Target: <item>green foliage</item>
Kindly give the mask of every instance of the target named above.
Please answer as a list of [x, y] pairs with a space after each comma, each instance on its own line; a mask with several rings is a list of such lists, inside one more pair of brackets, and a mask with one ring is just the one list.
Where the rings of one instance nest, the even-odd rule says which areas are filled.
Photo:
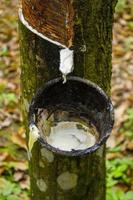
[[130, 191], [126, 193], [125, 196], [125, 200], [132, 200], [133, 198], [133, 191]]
[[125, 193], [121, 190], [116, 187], [118, 183], [125, 184], [130, 184], [131, 180], [131, 179], [128, 174], [129, 170], [131, 170], [133, 167], [133, 160], [131, 160], [127, 158], [122, 158], [124, 159], [116, 159], [108, 161], [108, 159], [106, 164], [107, 168], [107, 200], [132, 200], [133, 196], [133, 192], [131, 191]]
[[129, 27], [130, 28], [132, 29], [133, 27], [133, 21], [129, 21], [127, 24]]
[[[2, 167], [4, 167], [4, 172], [1, 177], [0, 180], [0, 200], [20, 200], [24, 199], [20, 197], [24, 197], [25, 200], [27, 200], [29, 195], [29, 191], [26, 189], [21, 188], [21, 184], [18, 182], [14, 180], [14, 173], [18, 171], [18, 162], [14, 161], [3, 161], [2, 163]], [[20, 171], [22, 171], [21, 169]]]
[[107, 198], [105, 199], [110, 200], [132, 200], [133, 198], [133, 191], [128, 191], [130, 192], [125, 193], [121, 190], [118, 189], [114, 190], [110, 190], [112, 189], [108, 190], [107, 191]]
[[11, 0], [5, 0], [5, 4], [7, 4], [7, 5], [11, 3]]
[[7, 46], [5, 46], [1, 48], [0, 50], [0, 54], [1, 58], [3, 56], [8, 56], [9, 54], [9, 48], [8, 50]]
[[124, 133], [125, 137], [126, 136], [130, 139], [131, 138], [132, 140], [133, 136], [133, 108], [129, 108], [127, 111], [128, 119], [124, 122], [123, 126], [120, 130], [121, 133]]
[[8, 93], [0, 93], [0, 107], [3, 107], [5, 105], [11, 106], [15, 104], [16, 102], [17, 104], [17, 99], [15, 94], [10, 92]]
[[16, 184], [8, 180], [3, 179], [5, 178], [0, 178], [0, 200], [23, 200], [19, 197], [17, 196], [20, 194], [21, 190], [20, 186], [18, 185], [20, 184]]
[[110, 187], [115, 186], [118, 182], [121, 183], [130, 183], [131, 180], [130, 179], [127, 174], [128, 169], [133, 167], [133, 160], [131, 160], [127, 158], [122, 158], [124, 159], [116, 159], [109, 161], [107, 159], [107, 170], [108, 174], [107, 175], [107, 187]]
[[113, 148], [108, 149], [108, 153], [112, 153], [119, 152], [121, 151], [121, 147], [120, 146], [116, 146]]
[[129, 37], [125, 39], [124, 42], [124, 47], [125, 51], [128, 51], [133, 49], [133, 37]]
[[126, 4], [126, 0], [118, 0], [118, 2], [115, 9], [116, 13], [122, 13], [125, 8]]
[[20, 198], [14, 195], [11, 195], [7, 197], [7, 200], [22, 200], [22, 198]]

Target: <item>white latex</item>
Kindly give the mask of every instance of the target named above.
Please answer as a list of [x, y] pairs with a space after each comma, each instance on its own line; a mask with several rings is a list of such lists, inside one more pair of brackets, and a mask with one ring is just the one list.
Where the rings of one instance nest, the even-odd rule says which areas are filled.
[[39, 137], [39, 132], [38, 128], [34, 125], [32, 125], [28, 128], [30, 129], [29, 135], [28, 148], [28, 155], [29, 159], [30, 159], [32, 155], [31, 152], [35, 142], [36, 142]]
[[[89, 132], [82, 129], [77, 129], [76, 125], [78, 124], [76, 123], [72, 122], [60, 122], [58, 125], [51, 128], [51, 132], [49, 136], [46, 138], [48, 143], [52, 146], [61, 149], [59, 150], [71, 151], [72, 149], [76, 150], [89, 148], [95, 144], [96, 140], [95, 136], [90, 133]], [[85, 127], [84, 125], [83, 127]]]
[[65, 76], [73, 71], [73, 50], [71, 50], [67, 48], [63, 49], [60, 51], [60, 68], [59, 68], [62, 74]]

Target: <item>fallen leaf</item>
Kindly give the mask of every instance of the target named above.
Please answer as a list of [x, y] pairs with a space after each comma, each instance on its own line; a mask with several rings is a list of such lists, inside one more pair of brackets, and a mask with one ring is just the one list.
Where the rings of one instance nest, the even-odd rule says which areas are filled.
[[19, 134], [18, 133], [14, 133], [14, 135], [13, 133], [11, 138], [12, 142], [16, 144], [25, 149], [26, 149], [26, 142], [24, 138]]
[[1, 121], [0, 128], [0, 129], [5, 128], [10, 126], [12, 122], [12, 119], [10, 118], [5, 118], [5, 119], [2, 123]]
[[0, 155], [0, 161], [2, 161], [6, 160], [6, 158], [10, 155], [6, 152], [1, 152]]
[[21, 180], [21, 178], [22, 180], [24, 176], [24, 172], [20, 171], [16, 171], [13, 176], [15, 181], [17, 181], [17, 182]]
[[119, 152], [115, 152], [117, 153], [109, 153], [106, 155], [106, 159], [111, 160], [117, 158], [122, 158], [124, 156]]
[[112, 134], [107, 141], [107, 147], [112, 148], [116, 146], [116, 137]]
[[28, 168], [27, 162], [17, 162], [16, 164], [16, 168], [20, 170], [27, 170]]
[[131, 151], [133, 151], [133, 139], [132, 141], [128, 141], [126, 148]]
[[29, 189], [30, 185], [29, 177], [27, 175], [26, 178], [24, 180], [20, 181], [20, 185], [22, 189]]
[[0, 167], [0, 176], [5, 170], [5, 168], [4, 167]]

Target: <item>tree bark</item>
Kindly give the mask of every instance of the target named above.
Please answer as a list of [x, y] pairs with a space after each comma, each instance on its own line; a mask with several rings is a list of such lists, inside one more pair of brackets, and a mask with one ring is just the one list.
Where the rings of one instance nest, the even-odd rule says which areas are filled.
[[[31, 190], [32, 200], [105, 200], [105, 146], [103, 146], [96, 152], [84, 157], [68, 157], [55, 154], [41, 147], [39, 143], [36, 142], [32, 151], [32, 158], [29, 164], [30, 168]], [[112, 28], [114, 8], [116, 2], [112, 0], [73, 0], [73, 8], [75, 13], [74, 22], [74, 35], [73, 39], [74, 57], [74, 70], [73, 75], [82, 77], [90, 80], [96, 83], [110, 96], [111, 66], [112, 40]], [[29, 30], [19, 21], [20, 39], [21, 61], [21, 77], [22, 99], [24, 121], [27, 132], [26, 136], [28, 142], [28, 118], [27, 116], [30, 102], [36, 91], [45, 82], [61, 75], [59, 71], [59, 64], [60, 60], [59, 53], [60, 47], [41, 38]]]

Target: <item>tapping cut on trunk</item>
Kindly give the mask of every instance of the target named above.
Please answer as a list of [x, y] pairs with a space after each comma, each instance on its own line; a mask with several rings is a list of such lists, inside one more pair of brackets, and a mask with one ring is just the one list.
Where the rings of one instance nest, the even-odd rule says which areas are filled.
[[41, 33], [47, 37], [64, 45], [68, 47], [72, 46], [72, 42], [74, 34], [73, 31], [73, 25], [74, 11], [73, 7], [72, 0], [51, 0], [53, 1], [47, 0], [32, 0], [28, 1], [26, 0], [22, 0], [22, 6], [23, 14], [25, 19], [29, 24], [31, 26], [35, 29], [40, 33]]

